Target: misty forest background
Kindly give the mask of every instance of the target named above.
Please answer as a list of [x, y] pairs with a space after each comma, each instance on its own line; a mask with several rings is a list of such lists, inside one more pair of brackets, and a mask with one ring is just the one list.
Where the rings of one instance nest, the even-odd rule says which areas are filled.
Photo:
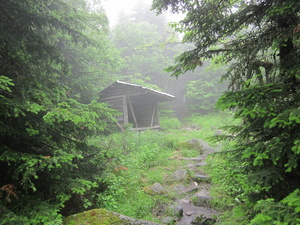
[[[120, 14], [116, 24], [110, 28], [106, 14], [99, 1], [69, 0], [8, 0], [0, 2], [0, 126], [0, 224], [60, 224], [63, 217], [89, 209], [104, 207], [127, 213], [119, 208], [126, 191], [123, 187], [131, 183], [136, 187], [142, 186], [137, 181], [111, 173], [112, 169], [125, 163], [128, 158], [141, 154], [132, 167], [148, 169], [147, 162], [153, 163], [158, 160], [155, 156], [164, 149], [170, 152], [176, 148], [176, 139], [182, 135], [177, 130], [172, 138], [153, 132], [146, 133], [143, 147], [131, 131], [120, 133], [109, 125], [114, 123], [117, 113], [99, 101], [98, 92], [117, 80], [140, 85], [174, 95], [176, 99], [172, 102], [160, 105], [161, 123], [165, 130], [180, 129], [185, 120], [196, 123], [201, 117], [210, 120], [219, 119], [214, 126], [227, 125], [226, 132], [219, 136], [224, 146], [221, 154], [214, 159], [216, 166], [210, 169], [220, 202], [215, 204], [224, 212], [220, 224], [297, 224], [300, 224], [300, 172], [299, 168], [300, 150], [300, 112], [299, 71], [300, 2], [291, 0], [281, 1], [262, 0], [258, 1], [169, 1], [153, 0], [153, 6], [139, 2], [130, 14]], [[164, 10], [185, 14], [185, 18], [178, 23], [169, 23]], [[145, 200], [143, 207], [135, 210], [146, 214], [128, 215], [144, 219], [154, 219], [147, 214], [153, 205], [145, 206]], [[223, 124], [232, 115], [239, 122]], [[144, 201], [142, 192], [137, 192]]]

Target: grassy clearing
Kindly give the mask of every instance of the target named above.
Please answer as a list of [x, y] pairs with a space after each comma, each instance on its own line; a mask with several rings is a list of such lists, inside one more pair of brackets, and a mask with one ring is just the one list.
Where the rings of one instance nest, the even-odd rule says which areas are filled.
[[105, 148], [109, 149], [108, 153], [111, 154], [111, 160], [108, 164], [108, 169], [105, 175], [105, 182], [107, 186], [107, 191], [99, 195], [98, 204], [99, 208], [105, 208], [131, 217], [158, 222], [157, 216], [160, 207], [168, 202], [172, 202], [176, 197], [172, 191], [165, 195], [160, 195], [152, 196], [147, 194], [142, 190], [146, 187], [158, 182], [166, 186], [176, 185], [166, 178], [171, 175], [179, 166], [184, 167], [188, 162], [178, 159], [178, 157], [195, 157], [200, 154], [199, 150], [190, 148], [185, 142], [194, 138], [206, 140], [211, 145], [215, 144], [210, 139], [219, 127], [229, 125], [232, 121], [230, 115], [226, 114], [212, 114], [214, 115], [196, 116], [190, 117], [181, 123], [177, 119], [171, 118], [166, 118], [161, 120], [164, 130], [162, 131], [148, 131], [136, 133], [129, 131], [110, 135], [105, 141], [106, 145]]

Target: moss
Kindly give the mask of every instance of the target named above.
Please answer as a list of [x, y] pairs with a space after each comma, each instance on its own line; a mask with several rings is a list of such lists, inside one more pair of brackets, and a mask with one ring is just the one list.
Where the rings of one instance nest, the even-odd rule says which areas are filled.
[[81, 213], [75, 214], [65, 218], [63, 222], [64, 225], [83, 225], [87, 224], [92, 225], [130, 225], [130, 222], [125, 219], [121, 218], [116, 214], [112, 212], [105, 209], [94, 209], [92, 210], [86, 211]]
[[148, 187], [144, 187], [143, 190], [146, 194], [154, 196], [153, 195], [155, 194], [153, 190], [152, 191], [151, 186], [146, 186]]

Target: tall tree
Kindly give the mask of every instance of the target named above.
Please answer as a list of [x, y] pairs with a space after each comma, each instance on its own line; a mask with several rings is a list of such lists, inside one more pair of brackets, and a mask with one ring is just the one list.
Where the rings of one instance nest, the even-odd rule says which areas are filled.
[[300, 54], [300, 2], [292, 0], [229, 1], [217, 0], [203, 0], [187, 1], [181, 0], [169, 1], [153, 0], [153, 6], [159, 12], [169, 9], [175, 13], [184, 12], [187, 16], [175, 26], [176, 30], [184, 32], [183, 42], [193, 42], [195, 47], [177, 57], [175, 66], [168, 67], [173, 75], [177, 76], [202, 64], [203, 59], [219, 57], [222, 62], [232, 64], [224, 76], [230, 83], [230, 90], [220, 100], [221, 107], [225, 109], [236, 109], [235, 116], [242, 119], [242, 123], [236, 127], [232, 128], [236, 135], [236, 146], [230, 153], [228, 159], [239, 163], [229, 163], [231, 173], [237, 176], [244, 175], [243, 179], [235, 179], [240, 188], [232, 195], [246, 202], [256, 202], [263, 199], [269, 198], [277, 202], [283, 199], [293, 213], [297, 211], [293, 202], [299, 201], [299, 196], [294, 191], [300, 186], [300, 137], [299, 84], [300, 68], [299, 64]]
[[[26, 0], [22, 1], [9, 0], [0, 2], [0, 119], [0, 171], [0, 224], [60, 224], [62, 217], [60, 213], [67, 214], [81, 210], [92, 205], [97, 193], [101, 188], [102, 182], [100, 178], [107, 158], [105, 149], [89, 144], [88, 139], [91, 135], [98, 134], [105, 129], [106, 121], [111, 120], [113, 112], [104, 105], [96, 102], [89, 91], [92, 87], [90, 82], [95, 80], [95, 71], [89, 75], [87, 68], [81, 61], [87, 62], [91, 57], [85, 53], [84, 47], [99, 49], [96, 53], [108, 52], [105, 45], [87, 33], [97, 28], [104, 38], [106, 22], [102, 20], [103, 15], [97, 16], [84, 9], [86, 5], [84, 1], [77, 0], [72, 7], [67, 1], [59, 0]], [[106, 60], [98, 58], [94, 62], [99, 62], [111, 64], [115, 60]], [[97, 24], [94, 19], [98, 19]]]
[[[135, 77], [137, 78], [144, 77], [145, 82], [148, 78], [148, 82], [158, 86], [162, 89], [166, 90], [167, 82], [170, 79], [163, 70], [172, 60], [176, 52], [162, 45], [166, 42], [166, 36], [161, 33], [157, 24], [142, 19], [144, 18], [137, 17], [133, 13], [135, 20], [126, 20], [116, 25], [112, 31], [113, 41], [120, 50], [121, 54], [124, 59], [124, 62], [120, 72], [124, 79], [130, 80], [130, 79]], [[147, 8], [144, 8], [144, 12], [151, 11]], [[165, 30], [163, 33], [168, 34]]]

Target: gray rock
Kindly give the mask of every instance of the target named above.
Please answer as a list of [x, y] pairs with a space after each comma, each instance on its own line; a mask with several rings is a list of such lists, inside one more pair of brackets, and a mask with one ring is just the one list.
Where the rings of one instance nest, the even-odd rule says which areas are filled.
[[214, 153], [214, 151], [210, 146], [208, 143], [201, 139], [196, 139], [194, 138], [186, 142], [189, 144], [195, 149], [199, 149], [201, 153], [205, 154], [205, 155]]
[[172, 175], [172, 179], [176, 181], [185, 181], [188, 177], [188, 171], [185, 169], [178, 169], [180, 170], [176, 170]]
[[200, 189], [197, 187], [190, 187], [185, 189], [180, 193], [182, 194], [186, 194], [197, 191]]
[[168, 210], [172, 216], [178, 217], [178, 218], [182, 217], [183, 213], [183, 209], [181, 205], [179, 204], [181, 203], [175, 202], [174, 204], [169, 206], [168, 209]]
[[195, 168], [196, 167], [206, 166], [208, 164], [205, 162], [201, 162], [203, 163], [199, 163], [195, 164]]
[[200, 126], [198, 124], [192, 123], [194, 124], [190, 124], [190, 127], [195, 130], [200, 130]]
[[211, 180], [212, 179], [208, 176], [206, 175], [201, 175], [197, 174], [199, 175], [194, 175], [192, 179], [197, 182], [210, 182]]
[[215, 224], [216, 220], [214, 218], [208, 217], [204, 215], [201, 215], [197, 217], [190, 223], [193, 225], [210, 225]]
[[164, 224], [173, 224], [175, 221], [176, 220], [172, 217], [165, 217], [161, 219], [161, 223]]
[[210, 203], [212, 198], [208, 196], [194, 196], [192, 201], [194, 205], [200, 207], [198, 206], [206, 207], [210, 207]]
[[197, 156], [199, 157], [186, 158], [184, 157], [180, 158], [181, 160], [194, 161], [201, 161], [205, 158], [202, 156]]
[[178, 185], [177, 185], [172, 188], [175, 192], [179, 193], [184, 192], [184, 191], [186, 188], [186, 186], [180, 184]]
[[222, 131], [220, 130], [216, 130], [214, 134], [215, 136], [219, 136], [222, 135]]
[[166, 189], [159, 183], [155, 183], [152, 185], [144, 188], [144, 190], [147, 194], [154, 195], [159, 195], [167, 193]]
[[186, 210], [185, 215], [190, 216], [195, 212], [191, 211], [187, 211]]

